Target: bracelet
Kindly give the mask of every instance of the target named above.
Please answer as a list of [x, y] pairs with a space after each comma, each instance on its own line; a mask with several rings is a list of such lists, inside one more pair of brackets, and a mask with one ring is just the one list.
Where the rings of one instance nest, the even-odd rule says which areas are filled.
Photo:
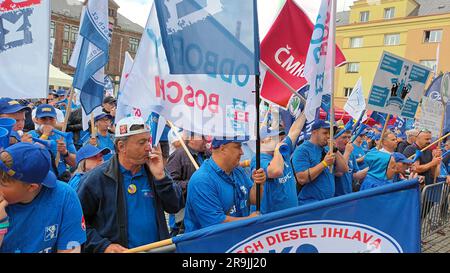
[[42, 134], [40, 138], [44, 140], [47, 140], [48, 138], [48, 136], [44, 134]]
[[326, 169], [328, 166], [328, 164], [324, 161], [320, 162], [325, 166]]
[[0, 225], [0, 229], [7, 229], [9, 226], [9, 222], [4, 222], [6, 223], [1, 223]]
[[6, 222], [8, 222], [9, 218], [7, 215], [6, 217], [0, 220], [0, 224]]
[[8, 231], [8, 229], [0, 229], [0, 235], [5, 235]]

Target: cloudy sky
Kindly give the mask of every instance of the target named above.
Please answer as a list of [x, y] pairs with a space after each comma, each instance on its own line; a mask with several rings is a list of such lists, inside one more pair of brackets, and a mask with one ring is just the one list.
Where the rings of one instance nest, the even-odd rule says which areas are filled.
[[[153, 0], [114, 0], [120, 7], [119, 12], [134, 22], [144, 27], [146, 23], [147, 19]], [[258, 0], [259, 23], [261, 38], [261, 40], [268, 30], [273, 21], [276, 16], [279, 9], [284, 0]], [[295, 2], [307, 12], [311, 19], [315, 21], [321, 1], [315, 0], [295, 0]], [[338, 4], [337, 11], [348, 10], [348, 7], [356, 0], [337, 0]], [[66, 0], [70, 2], [74, 0]], [[375, 0], [367, 0], [370, 1], [377, 1]]]

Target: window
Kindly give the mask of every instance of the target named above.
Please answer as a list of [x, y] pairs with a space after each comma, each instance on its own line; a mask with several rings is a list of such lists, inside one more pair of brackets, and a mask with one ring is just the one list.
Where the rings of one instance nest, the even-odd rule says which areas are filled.
[[344, 95], [345, 97], [349, 97], [351, 94], [353, 90], [353, 88], [344, 88]]
[[68, 25], [64, 25], [64, 31], [63, 40], [68, 41], [69, 41], [70, 31], [70, 26]]
[[361, 64], [357, 63], [348, 63], [347, 68], [347, 73], [358, 73], [359, 71], [359, 65]]
[[109, 15], [109, 17], [116, 17], [116, 11], [113, 9], [109, 9], [108, 13]]
[[361, 37], [352, 37], [354, 38], [350, 38], [350, 48], [359, 48], [363, 46], [363, 38]]
[[71, 29], [71, 35], [70, 33], [71, 38], [71, 42], [76, 42], [78, 34], [78, 27], [72, 26]]
[[69, 61], [69, 49], [65, 48], [63, 49], [62, 58], [62, 64], [67, 65]]
[[55, 22], [53, 21], [51, 21], [50, 32], [50, 38], [54, 38], [55, 36]]
[[425, 35], [424, 40], [425, 43], [436, 43], [441, 42], [442, 36], [442, 30], [433, 30], [431, 31], [425, 31]]
[[131, 38], [129, 40], [129, 51], [133, 53], [136, 53], [139, 45], [139, 39]]
[[385, 34], [384, 44], [387, 46], [395, 46], [400, 44], [400, 34], [387, 34], [386, 36]]
[[425, 66], [433, 70], [433, 71], [437, 71], [436, 70], [437, 61], [435, 60], [422, 60], [421, 59], [420, 64]]
[[395, 14], [395, 8], [391, 7], [392, 8], [386, 8], [384, 11], [384, 18], [386, 19], [390, 19], [394, 18]]
[[369, 20], [369, 11], [363, 11], [365, 12], [361, 12], [360, 15], [360, 22], [368, 22]]

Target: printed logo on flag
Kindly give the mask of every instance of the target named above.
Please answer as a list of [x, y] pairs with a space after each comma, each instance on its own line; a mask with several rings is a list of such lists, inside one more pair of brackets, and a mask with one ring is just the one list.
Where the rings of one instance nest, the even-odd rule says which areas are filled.
[[319, 253], [323, 252], [346, 253], [402, 253], [403, 250], [397, 241], [387, 234], [379, 230], [372, 227], [356, 223], [336, 221], [308, 221], [304, 222], [299, 222], [263, 231], [245, 240], [240, 242], [228, 250], [227, 253]]

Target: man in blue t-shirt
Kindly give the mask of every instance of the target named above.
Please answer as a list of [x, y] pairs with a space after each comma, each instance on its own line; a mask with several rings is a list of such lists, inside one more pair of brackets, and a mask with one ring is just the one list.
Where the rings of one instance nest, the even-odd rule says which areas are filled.
[[360, 171], [355, 157], [353, 153], [354, 151], [354, 146], [349, 142], [351, 137], [351, 131], [345, 131], [345, 129], [341, 129], [336, 132], [336, 146], [338, 150], [343, 156], [344, 160], [348, 163], [349, 171], [345, 173], [335, 173], [335, 196], [339, 196], [347, 194], [352, 193], [354, 188], [357, 189], [357, 182], [362, 181], [365, 177], [369, 168]]
[[330, 123], [322, 120], [317, 120], [313, 123], [310, 140], [306, 141], [295, 150], [292, 161], [297, 180], [303, 186], [298, 196], [299, 205], [310, 203], [334, 197], [335, 193], [335, 186], [334, 175], [330, 172], [329, 167], [333, 166], [335, 172], [340, 172], [345, 173], [349, 171], [348, 165], [339, 151], [335, 152], [326, 150], [330, 139]]
[[256, 204], [256, 185], [261, 184], [261, 193], [263, 196], [264, 184], [266, 180], [266, 176], [262, 168], [253, 172], [252, 176], [254, 184], [246, 174], [242, 167], [239, 167], [240, 158], [243, 153], [241, 146], [243, 140], [231, 139], [222, 139], [214, 138], [211, 144], [212, 148], [212, 157], [204, 162], [199, 169], [192, 176], [188, 185], [184, 224], [186, 233], [217, 224], [247, 219], [259, 215], [259, 212], [250, 213], [250, 204]]
[[365, 137], [365, 133], [363, 133], [361, 134], [355, 138], [353, 145], [353, 149], [354, 148], [352, 153], [355, 158], [358, 165], [359, 169], [364, 169], [368, 167], [367, 164], [364, 163], [364, 157], [366, 153], [364, 147], [362, 146], [364, 137]]
[[105, 113], [101, 113], [94, 117], [94, 125], [96, 129], [96, 138], [91, 137], [89, 141], [83, 145], [89, 144], [96, 147], [100, 149], [108, 148], [111, 152], [108, 154], [104, 155], [104, 160], [107, 161], [112, 157], [115, 152], [114, 139], [114, 135], [109, 132], [109, 128], [111, 127], [111, 123], [113, 118], [111, 115]]
[[[306, 120], [304, 113], [292, 125], [286, 138], [279, 136], [279, 132], [274, 130], [270, 130], [266, 127], [261, 128], [260, 139], [261, 137], [261, 167], [265, 172], [268, 178], [264, 187], [264, 194], [261, 203], [261, 213], [263, 214], [277, 211], [298, 206], [297, 191], [296, 182], [291, 163], [290, 158], [295, 148], [294, 144], [301, 132]], [[251, 171], [255, 170], [256, 162], [256, 157], [253, 157], [251, 164]]]
[[[75, 191], [66, 184], [58, 181], [51, 169], [50, 155], [47, 150], [31, 143], [19, 143], [9, 147], [0, 154], [0, 174], [2, 178], [0, 182], [0, 234], [6, 233], [2, 242], [0, 236], [0, 253], [21, 253], [80, 252], [81, 246], [86, 240], [85, 226], [81, 206]], [[8, 218], [2, 217], [2, 209], [7, 203], [6, 212]]]
[[[28, 132], [32, 137], [39, 138], [42, 140], [48, 140], [52, 142], [56, 142], [58, 145], [51, 145], [50, 151], [53, 158], [56, 158], [58, 151], [60, 154], [60, 160], [55, 171], [59, 175], [57, 176], [62, 176], [64, 172], [68, 171], [67, 166], [72, 167], [76, 167], [76, 150], [72, 138], [67, 138], [55, 133], [54, 129], [56, 125], [56, 116], [57, 116], [55, 108], [53, 106], [46, 104], [42, 104], [37, 107], [35, 121], [38, 125], [38, 129]], [[68, 134], [69, 137], [72, 135]], [[70, 175], [68, 178], [70, 179]]]

